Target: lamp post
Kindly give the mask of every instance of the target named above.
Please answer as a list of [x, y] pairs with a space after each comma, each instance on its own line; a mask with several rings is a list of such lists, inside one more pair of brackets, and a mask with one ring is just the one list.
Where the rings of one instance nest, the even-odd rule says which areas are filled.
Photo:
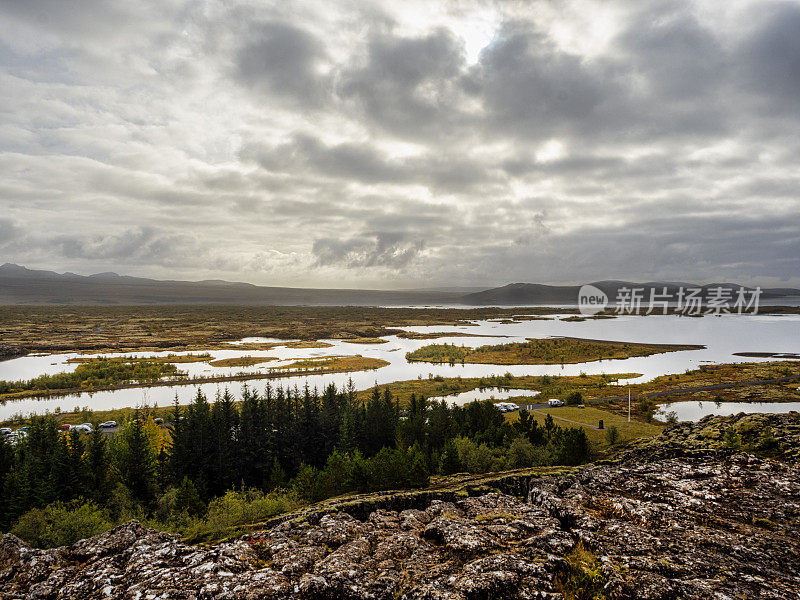
[[629, 390], [628, 399], [628, 421], [630, 424], [631, 416], [631, 393], [629, 385], [628, 386], [628, 392]]

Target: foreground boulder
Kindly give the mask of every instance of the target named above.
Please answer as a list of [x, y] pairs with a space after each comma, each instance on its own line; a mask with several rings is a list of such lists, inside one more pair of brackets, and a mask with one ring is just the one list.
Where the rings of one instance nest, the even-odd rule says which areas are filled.
[[[593, 465], [571, 475], [531, 479], [526, 499], [494, 492], [451, 502], [431, 500], [424, 509], [375, 510], [362, 520], [343, 512], [322, 514], [308, 522], [288, 520], [272, 528], [209, 547], [192, 547], [172, 536], [132, 522], [72, 546], [48, 550], [34, 549], [10, 534], [0, 539], [0, 598], [73, 599], [143, 599], [392, 598], [466, 599], [479, 598], [594, 598], [669, 599], [800, 598], [800, 469], [794, 461], [765, 459], [720, 449], [647, 458], [636, 451], [617, 464]], [[686, 425], [677, 433], [690, 436]]]

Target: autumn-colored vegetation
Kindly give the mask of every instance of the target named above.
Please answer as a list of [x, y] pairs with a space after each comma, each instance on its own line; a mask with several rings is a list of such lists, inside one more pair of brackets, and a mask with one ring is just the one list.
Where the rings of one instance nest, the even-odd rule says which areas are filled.
[[451, 344], [434, 344], [423, 347], [406, 355], [408, 361], [420, 361], [436, 363], [519, 364], [572, 364], [607, 359], [617, 359], [650, 355], [665, 352], [700, 349], [704, 346], [689, 345], [645, 344], [638, 343], [564, 338], [533, 339], [526, 342], [483, 346], [473, 348]]
[[16, 394], [78, 389], [93, 390], [121, 384], [154, 382], [167, 377], [176, 377], [184, 374], [175, 365], [169, 362], [123, 357], [121, 358], [101, 358], [79, 363], [74, 372], [42, 375], [29, 380], [15, 381], [0, 381], [0, 396]]

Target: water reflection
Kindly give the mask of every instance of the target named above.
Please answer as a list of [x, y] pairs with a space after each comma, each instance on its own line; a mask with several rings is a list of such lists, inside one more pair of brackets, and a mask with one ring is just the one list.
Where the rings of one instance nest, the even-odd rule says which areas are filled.
[[444, 400], [453, 405], [461, 406], [470, 402], [481, 400], [505, 400], [517, 397], [533, 397], [539, 395], [539, 391], [523, 389], [515, 389], [492, 387], [487, 388], [477, 389], [450, 395], [433, 397], [429, 398], [430, 401], [439, 401]]
[[800, 412], [800, 402], [710, 402], [682, 401], [661, 406], [656, 415], [663, 419], [671, 412], [675, 412], [679, 421], [697, 421], [708, 415], [727, 416], [734, 415], [742, 412], [747, 413], [766, 413], [775, 414], [793, 412]]

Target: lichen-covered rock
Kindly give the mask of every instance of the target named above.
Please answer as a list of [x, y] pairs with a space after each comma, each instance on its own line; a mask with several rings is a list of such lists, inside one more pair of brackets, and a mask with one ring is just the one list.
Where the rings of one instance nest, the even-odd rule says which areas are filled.
[[[272, 528], [209, 547], [193, 547], [168, 534], [147, 529], [133, 522], [67, 548], [36, 550], [10, 534], [0, 538], [0, 599], [204, 599], [208, 600], [425, 598], [461, 600], [484, 598], [562, 599], [573, 585], [593, 586], [595, 597], [634, 599], [800, 598], [800, 465], [790, 459], [774, 460], [700, 447], [706, 431], [725, 429], [731, 421], [679, 427], [680, 436], [696, 443], [667, 454], [652, 445], [632, 451], [622, 461], [589, 466], [570, 475], [531, 479], [526, 499], [495, 492], [451, 502], [433, 500], [424, 508], [376, 509], [362, 520], [344, 512], [325, 514], [314, 522], [288, 520]], [[790, 440], [795, 422], [768, 421], [778, 439]], [[675, 431], [665, 435], [667, 448], [675, 445]]]
[[[700, 455], [704, 453], [733, 452], [737, 449], [726, 448], [724, 436], [727, 429], [732, 428], [740, 435], [742, 448], [762, 449], [770, 454], [789, 460], [800, 460], [800, 415], [796, 411], [784, 414], [740, 413], [736, 415], [725, 417], [708, 416], [695, 423], [687, 422], [674, 425], [667, 429], [659, 437], [641, 440], [631, 454], [640, 460], [683, 455]], [[772, 438], [768, 448], [763, 448], [764, 437], [768, 432]]]

